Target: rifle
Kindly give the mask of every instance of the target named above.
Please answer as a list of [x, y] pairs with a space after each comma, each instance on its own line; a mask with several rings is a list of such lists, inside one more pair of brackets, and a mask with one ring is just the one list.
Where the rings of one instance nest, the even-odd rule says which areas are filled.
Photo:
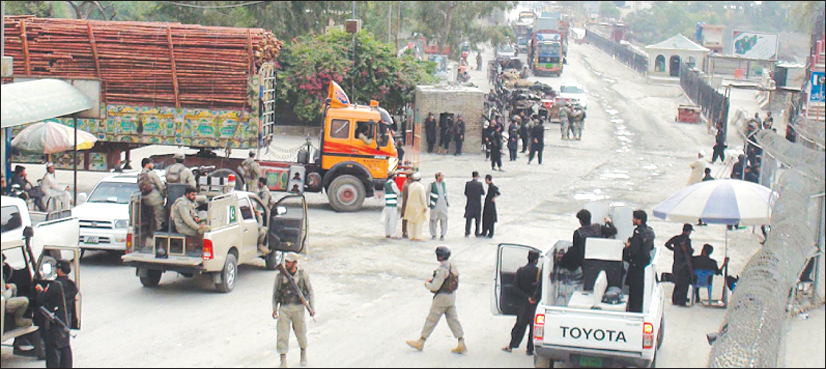
[[283, 264], [278, 264], [278, 269], [282, 275], [286, 276], [292, 289], [296, 292], [299, 297], [301, 303], [307, 310], [314, 322], [316, 322], [314, 315], [314, 310], [310, 306], [303, 293], [297, 284], [292, 276], [287, 271]]

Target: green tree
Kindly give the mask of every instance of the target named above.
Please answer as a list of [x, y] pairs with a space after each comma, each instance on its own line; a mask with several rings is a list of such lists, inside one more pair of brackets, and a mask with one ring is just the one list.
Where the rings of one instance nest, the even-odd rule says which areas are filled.
[[612, 19], [620, 19], [621, 13], [619, 9], [613, 2], [609, 1], [601, 1], [600, 4], [599, 13], [600, 17]]
[[370, 32], [362, 31], [356, 35], [356, 64], [354, 69], [352, 59], [352, 35], [339, 30], [332, 31], [316, 36], [304, 36], [285, 46], [280, 57], [278, 74], [279, 88], [278, 105], [292, 107], [295, 114], [304, 122], [317, 122], [320, 115], [323, 101], [327, 96], [329, 82], [334, 81], [340, 84], [352, 102], [365, 104], [372, 100], [377, 100], [391, 112], [406, 103], [412, 102], [416, 85], [436, 82], [432, 76], [433, 63], [414, 61], [409, 55], [397, 59], [392, 45], [378, 41]]
[[476, 24], [476, 20], [489, 16], [497, 9], [510, 10], [517, 4], [513, 1], [484, 1], [480, 2], [466, 1], [416, 1], [417, 8], [415, 12], [416, 23], [413, 29], [430, 40], [434, 40], [440, 48], [449, 47], [454, 57], [459, 54], [458, 45], [464, 41], [470, 41], [479, 34], [486, 32], [486, 28], [481, 27]]

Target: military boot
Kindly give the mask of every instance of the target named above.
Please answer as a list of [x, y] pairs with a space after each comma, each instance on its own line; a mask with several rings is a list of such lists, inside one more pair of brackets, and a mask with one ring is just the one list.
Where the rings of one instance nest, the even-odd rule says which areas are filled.
[[463, 338], [459, 338], [458, 341], [458, 345], [455, 349], [451, 350], [452, 353], [461, 354], [467, 353], [467, 349]]
[[414, 348], [418, 351], [422, 351], [425, 340], [424, 338], [421, 338], [415, 341], [406, 341], [406, 342], [410, 347]]
[[287, 363], [286, 354], [281, 354], [280, 357], [280, 368], [287, 368]]
[[306, 353], [306, 349], [301, 349], [300, 361], [300, 365], [302, 366], [306, 366], [308, 365]]

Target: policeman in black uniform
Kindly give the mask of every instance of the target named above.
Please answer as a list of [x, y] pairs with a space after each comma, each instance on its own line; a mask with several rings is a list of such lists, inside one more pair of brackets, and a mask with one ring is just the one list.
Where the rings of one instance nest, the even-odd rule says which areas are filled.
[[73, 363], [70, 336], [63, 325], [71, 327], [75, 316], [75, 301], [78, 289], [75, 283], [67, 277], [71, 271], [71, 263], [61, 260], [57, 264], [57, 278], [46, 287], [45, 291], [40, 285], [36, 285], [38, 306], [43, 306], [50, 312], [54, 314], [55, 319], [63, 323], [46, 321], [42, 334], [45, 344], [46, 368], [73, 368]]
[[512, 291], [520, 297], [517, 313], [517, 320], [511, 332], [511, 340], [508, 346], [502, 348], [503, 351], [510, 352], [515, 348], [518, 348], [524, 336], [525, 331], [529, 326], [529, 332], [526, 355], [530, 356], [533, 355], [534, 348], [533, 337], [533, 321], [537, 302], [534, 298], [537, 287], [538, 279], [538, 269], [537, 264], [540, 254], [536, 251], [530, 251], [528, 255], [528, 263], [524, 266], [518, 269], [516, 275], [516, 283]]
[[626, 278], [626, 283], [629, 287], [628, 305], [627, 311], [641, 313], [643, 308], [644, 286], [644, 269], [651, 263], [651, 251], [654, 246], [654, 241], [655, 235], [652, 228], [647, 226], [647, 214], [641, 210], [635, 210], [633, 213], [633, 223], [636, 227], [632, 237], [626, 242], [626, 246], [623, 252], [623, 260], [630, 264]]

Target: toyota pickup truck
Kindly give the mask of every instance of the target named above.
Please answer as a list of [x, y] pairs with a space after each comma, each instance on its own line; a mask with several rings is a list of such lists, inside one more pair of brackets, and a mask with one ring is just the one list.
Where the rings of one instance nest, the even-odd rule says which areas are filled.
[[[301, 252], [305, 249], [308, 232], [307, 206], [305, 198], [301, 195], [283, 197], [273, 208], [273, 214], [256, 195], [248, 192], [230, 190], [223, 194], [199, 196], [203, 202], [198, 209], [200, 216], [210, 228], [202, 237], [188, 237], [175, 231], [174, 226], [149, 234], [148, 223], [142, 216], [140, 193], [134, 194], [130, 203], [130, 229], [126, 239], [127, 250], [122, 259], [125, 265], [136, 267], [136, 274], [144, 287], [158, 287], [164, 272], [176, 272], [187, 278], [203, 274], [211, 277], [218, 292], [229, 293], [234, 289], [239, 265], [250, 264], [259, 258], [264, 259], [267, 270], [275, 270], [280, 262], [281, 252]], [[268, 232], [265, 242], [268, 251], [263, 253], [258, 247], [259, 229], [266, 227]], [[174, 203], [175, 198], [184, 194], [182, 190], [176, 191], [174, 187], [182, 185], [172, 185], [167, 188], [169, 193], [168, 204]]]
[[[494, 315], [515, 315], [519, 303], [513, 291], [517, 269], [525, 264], [530, 251], [540, 252], [540, 298], [533, 322], [535, 351], [534, 362], [536, 368], [551, 368], [558, 361], [577, 367], [655, 367], [656, 354], [663, 340], [664, 317], [663, 313], [664, 293], [656, 278], [656, 261], [652, 262], [645, 270], [644, 302], [643, 313], [627, 312], [628, 291], [622, 280], [622, 251], [625, 243], [620, 240], [587, 238], [586, 243], [585, 260], [581, 269], [576, 272], [570, 272], [555, 265], [571, 245], [571, 241], [559, 241], [546, 250], [524, 245], [501, 244], [498, 248], [491, 305]], [[652, 260], [657, 260], [655, 248]]]

